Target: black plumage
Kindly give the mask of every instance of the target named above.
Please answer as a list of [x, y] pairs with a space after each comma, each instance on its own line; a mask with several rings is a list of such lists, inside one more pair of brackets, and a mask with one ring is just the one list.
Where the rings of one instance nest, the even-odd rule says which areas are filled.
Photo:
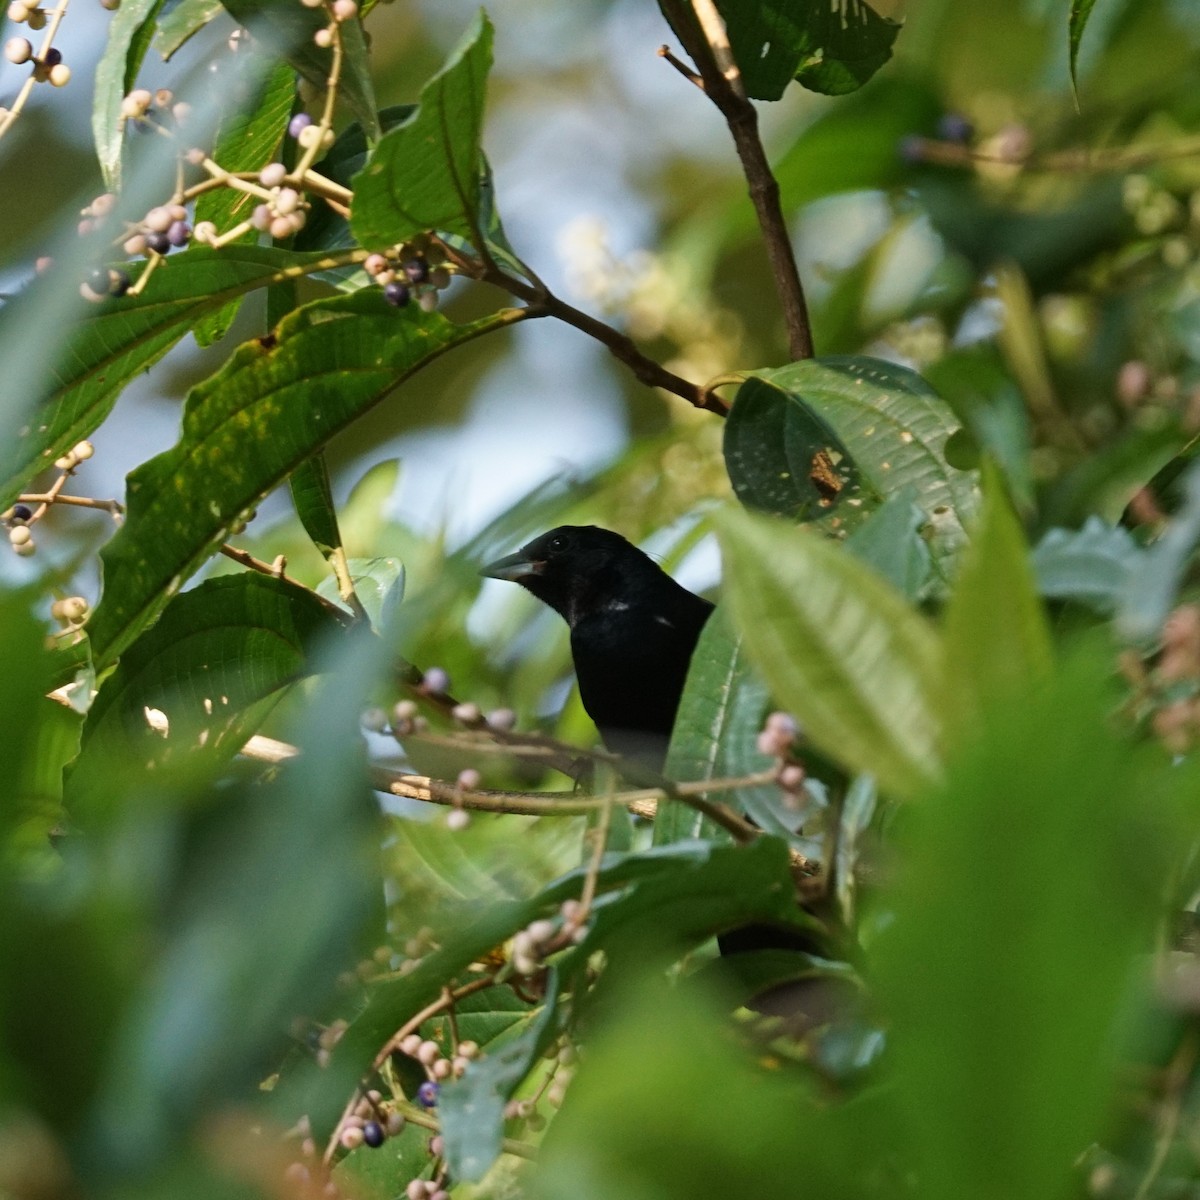
[[482, 575], [517, 582], [563, 616], [570, 628], [571, 649], [583, 705], [598, 728], [608, 749], [657, 772], [662, 768], [691, 657], [714, 605], [682, 587], [640, 550], [615, 532], [593, 526], [561, 526], [541, 535], [514, 553], [483, 568]]

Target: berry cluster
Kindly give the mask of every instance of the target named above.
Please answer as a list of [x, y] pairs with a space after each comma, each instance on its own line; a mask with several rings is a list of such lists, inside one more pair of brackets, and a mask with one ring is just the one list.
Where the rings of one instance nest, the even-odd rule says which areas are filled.
[[363, 1145], [373, 1148], [380, 1148], [389, 1136], [398, 1136], [406, 1127], [406, 1119], [403, 1114], [384, 1102], [381, 1093], [376, 1090], [369, 1090], [359, 1101], [353, 1111], [343, 1118], [338, 1131], [338, 1142], [346, 1150], [351, 1151]]
[[780, 760], [776, 780], [786, 800], [793, 807], [798, 806], [806, 775], [803, 765], [793, 758], [794, 748], [802, 733], [795, 717], [788, 713], [776, 711], [768, 715], [763, 728], [756, 739], [756, 747], [761, 754]]
[[373, 252], [363, 263], [364, 271], [382, 288], [385, 299], [395, 307], [404, 307], [414, 298], [424, 311], [432, 311], [438, 305], [438, 292], [449, 285], [451, 272], [443, 265], [430, 263], [434, 250], [426, 238], [405, 244], [386, 254]]
[[425, 1081], [433, 1086], [424, 1089], [424, 1094], [419, 1088], [417, 1099], [424, 1107], [435, 1107], [437, 1098], [437, 1084], [447, 1079], [461, 1077], [466, 1071], [470, 1061], [479, 1056], [479, 1046], [474, 1041], [463, 1041], [458, 1044], [453, 1055], [447, 1058], [437, 1040], [422, 1038], [418, 1033], [411, 1033], [401, 1040], [399, 1047], [400, 1051], [420, 1063], [429, 1078]]
[[[55, 468], [64, 473], [50, 495], [42, 499], [36, 510], [26, 503], [17, 503], [0, 515], [0, 519], [7, 528], [10, 545], [19, 556], [28, 557], [35, 553], [36, 545], [30, 527], [44, 516], [68, 476], [73, 473], [76, 467], [94, 455], [94, 449], [90, 441], [85, 440], [78, 443], [69, 451], [55, 460]], [[86, 612], [86, 601], [84, 607], [80, 617]]]
[[549, 955], [571, 944], [580, 944], [587, 935], [586, 914], [582, 904], [576, 900], [567, 900], [560, 907], [561, 922], [539, 918], [513, 936], [509, 962], [517, 975], [530, 978], [540, 975], [545, 960]]
[[[48, 82], [55, 87], [62, 87], [70, 82], [72, 71], [62, 60], [62, 53], [54, 46], [46, 46], [40, 53], [36, 53], [29, 39], [22, 36], [14, 36], [7, 41], [4, 48], [5, 59], [17, 66], [32, 62], [34, 81], [39, 82]], [[44, 29], [49, 19], [48, 14], [36, 2], [28, 3], [24, 0], [14, 0], [7, 7], [7, 16], [15, 24], [26, 24], [31, 31]]]

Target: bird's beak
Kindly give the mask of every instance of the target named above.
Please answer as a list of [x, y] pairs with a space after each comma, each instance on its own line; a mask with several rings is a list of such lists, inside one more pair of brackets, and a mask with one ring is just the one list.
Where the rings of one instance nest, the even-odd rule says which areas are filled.
[[517, 582], [532, 575], [539, 575], [543, 572], [545, 565], [544, 561], [533, 560], [520, 551], [495, 561], [482, 568], [479, 573], [485, 577]]

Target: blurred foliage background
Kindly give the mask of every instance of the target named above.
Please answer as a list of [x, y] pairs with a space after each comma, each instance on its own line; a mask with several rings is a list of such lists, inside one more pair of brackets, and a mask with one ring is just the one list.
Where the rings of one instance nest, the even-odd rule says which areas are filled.
[[[1200, 418], [1200, 7], [1191, 0], [916, 0], [874, 8], [904, 22], [891, 60], [857, 92], [830, 97], [791, 87], [761, 114], [822, 356], [867, 355], [919, 371], [948, 405], [947, 469], [985, 472], [982, 507], [953, 587], [888, 566], [893, 542], [911, 550], [916, 527], [858, 544], [864, 563], [737, 515], [709, 519], [732, 495], [720, 419], [639, 384], [622, 364], [566, 324], [532, 321], [455, 348], [338, 436], [327, 449], [343, 544], [390, 653], [448, 672], [456, 696], [578, 746], [596, 741], [573, 685], [566, 628], [521, 591], [478, 579], [478, 566], [559, 522], [605, 524], [647, 547], [689, 586], [728, 597], [733, 623], [774, 695], [813, 726], [814, 824], [759, 841], [748, 859], [711, 830], [612, 818], [591, 940], [564, 949], [540, 995], [496, 983], [412, 1027], [443, 1046], [476, 1040], [487, 1051], [438, 1113], [415, 1102], [421, 1071], [398, 1053], [372, 1079], [399, 1120], [379, 1150], [338, 1141], [337, 1119], [381, 1045], [533, 921], [557, 919], [588, 873], [596, 814], [538, 818], [476, 814], [458, 829], [420, 803], [373, 793], [368, 765], [537, 793], [565, 786], [553, 772], [455, 744], [400, 743], [385, 730], [404, 688], [375, 645], [333, 639], [327, 609], [300, 606], [267, 576], [236, 596], [218, 558], [121, 660], [89, 716], [45, 698], [86, 664], [42, 649], [54, 599], [98, 597], [107, 514], [53, 508], [32, 557], [0, 556], [7, 788], [0, 832], [0, 1198], [398, 1195], [433, 1177], [462, 1197], [717, 1197], [739, 1186], [770, 1194], [1189, 1197], [1198, 1194], [1195, 768], [1200, 654], [1190, 625], [1200, 507], [1191, 470]], [[707, 100], [655, 53], [677, 42], [654, 3], [498, 0], [484, 140], [509, 241], [558, 293], [630, 334], [650, 356], [691, 381], [786, 365], [787, 333], [727, 129]], [[0, 291], [19, 293], [45, 250], [70, 245], [79, 210], [103, 189], [90, 139], [91, 75], [111, 14], [75, 0], [60, 43], [75, 75], [65, 89], [43, 88], [0, 143]], [[126, 473], [175, 442], [185, 393], [267, 326], [266, 303], [251, 296], [226, 339], [202, 351], [189, 339], [127, 387], [77, 479], [90, 496], [124, 499]], [[412, 103], [475, 14], [473, 3], [393, 0], [367, 19], [378, 104]], [[829, 850], [836, 867], [813, 952], [733, 967], [718, 961], [709, 935], [745, 919], [784, 919], [788, 855]], [[940, 666], [935, 685], [902, 653], [835, 684], [814, 682], [799, 624], [827, 601], [927, 647]], [[170, 656], [179, 645], [213, 663], [233, 715], [180, 754], [141, 718], [182, 703]], [[282, 490], [263, 504], [236, 544], [333, 600], [327, 567]], [[943, 735], [931, 768], [901, 738], [896, 756], [822, 737], [822, 699], [877, 708], [885, 729], [916, 728], [928, 711]], [[220, 14], [167, 65], [152, 48], [138, 82], [199, 87], [230, 58], [231, 19]], [[800, 978], [820, 1015], [799, 1031], [754, 1016], [741, 1003], [766, 984]], [[496, 295], [459, 281], [442, 305], [456, 323], [494, 311]], [[298, 746], [302, 765], [232, 757], [252, 731]], [[711, 740], [731, 767], [758, 768], [744, 727]], [[5, 420], [19, 421], [29, 398], [11, 338]], [[751, 727], [768, 708], [767, 686], [737, 679]], [[833, 631], [822, 648], [857, 672], [855, 638]], [[743, 802], [759, 824], [782, 821], [776, 795]], [[70, 340], [65, 320], [44, 327], [47, 362]], [[732, 671], [739, 651], [711, 645], [705, 666]], [[1072, 87], [1069, 19], [1086, 17]], [[2, 64], [0, 105], [21, 79]], [[312, 1164], [329, 1144], [332, 1178]]]

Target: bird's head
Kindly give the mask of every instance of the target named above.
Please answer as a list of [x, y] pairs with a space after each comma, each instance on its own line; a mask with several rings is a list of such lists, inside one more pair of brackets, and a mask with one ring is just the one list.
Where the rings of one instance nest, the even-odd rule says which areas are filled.
[[610, 604], [619, 603], [634, 581], [647, 575], [661, 576], [661, 569], [641, 551], [617, 533], [595, 526], [560, 526], [537, 537], [519, 550], [484, 567], [480, 573], [487, 577], [517, 582], [573, 624], [578, 615]]

